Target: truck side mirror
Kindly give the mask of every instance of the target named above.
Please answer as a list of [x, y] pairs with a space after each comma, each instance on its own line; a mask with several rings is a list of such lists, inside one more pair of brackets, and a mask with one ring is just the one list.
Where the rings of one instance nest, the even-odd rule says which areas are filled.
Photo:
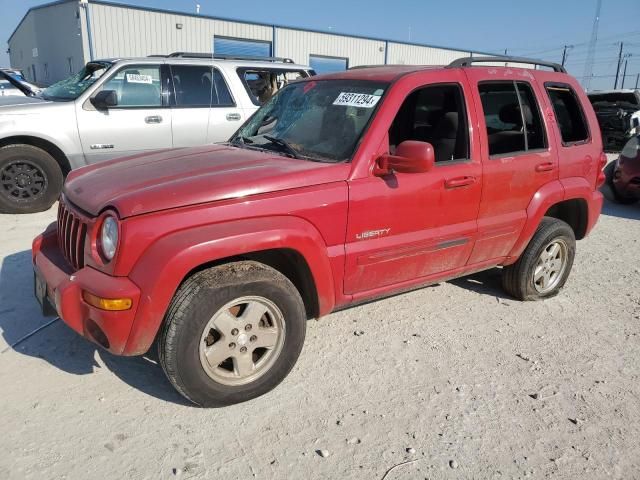
[[90, 100], [96, 109], [101, 110], [105, 110], [109, 108], [114, 107], [118, 105], [118, 100], [116, 91], [112, 90], [103, 90], [94, 95]]
[[433, 146], [427, 142], [408, 140], [399, 144], [396, 149], [395, 155], [386, 154], [377, 159], [373, 172], [375, 176], [386, 176], [394, 172], [405, 173], [424, 173], [429, 171], [433, 168], [435, 161], [435, 156]]

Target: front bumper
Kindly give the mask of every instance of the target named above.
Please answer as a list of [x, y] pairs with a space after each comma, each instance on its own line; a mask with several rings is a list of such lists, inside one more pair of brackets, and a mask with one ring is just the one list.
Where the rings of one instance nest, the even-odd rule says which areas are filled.
[[[67, 263], [58, 246], [56, 225], [52, 224], [45, 232], [33, 241], [32, 253], [34, 269], [46, 283], [47, 297], [62, 320], [70, 327], [81, 335], [117, 355], [127, 354], [126, 347], [139, 303], [140, 290], [132, 281], [125, 277], [114, 277], [87, 266], [76, 271]], [[132, 298], [132, 305], [129, 310], [119, 311], [107, 311], [99, 309], [86, 303], [82, 296], [83, 291], [105, 298]]]

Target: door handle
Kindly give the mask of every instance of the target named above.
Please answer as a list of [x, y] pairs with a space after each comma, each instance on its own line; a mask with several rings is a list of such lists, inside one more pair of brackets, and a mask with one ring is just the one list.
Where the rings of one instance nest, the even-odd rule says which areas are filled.
[[149, 116], [145, 117], [145, 123], [150, 124], [158, 124], [162, 122], [162, 117], [160, 116]]
[[241, 120], [241, 115], [238, 113], [228, 113], [226, 116], [226, 120], [229, 121], [237, 121]]
[[555, 167], [553, 163], [551, 162], [544, 162], [546, 163], [541, 163], [537, 165], [536, 164], [535, 171], [538, 172], [544, 172], [553, 170]]
[[450, 179], [445, 179], [445, 188], [450, 189], [458, 188], [468, 186], [476, 182], [476, 178], [472, 176], [460, 176], [462, 177], [457, 177]]

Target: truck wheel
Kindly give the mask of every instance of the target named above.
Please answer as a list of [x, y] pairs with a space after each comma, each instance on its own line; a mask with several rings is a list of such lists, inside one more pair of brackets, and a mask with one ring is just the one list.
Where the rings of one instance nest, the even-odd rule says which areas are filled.
[[59, 165], [54, 158], [42, 149], [29, 145], [18, 144], [5, 146], [0, 149], [0, 213], [32, 213], [47, 210], [57, 199], [63, 186], [63, 174]]
[[544, 217], [533, 237], [517, 262], [511, 265], [504, 267], [502, 280], [503, 286], [507, 293], [521, 300], [538, 300], [556, 295], [566, 282], [572, 267], [575, 255], [575, 234], [569, 225], [563, 221], [549, 217]]
[[243, 402], [261, 395], [276, 387], [292, 369], [302, 349], [306, 328], [305, 306], [297, 289], [284, 275], [270, 267], [254, 261], [242, 261], [215, 267], [196, 273], [182, 284], [170, 305], [159, 340], [159, 358], [164, 371], [175, 388], [190, 401], [202, 407], [217, 407]]

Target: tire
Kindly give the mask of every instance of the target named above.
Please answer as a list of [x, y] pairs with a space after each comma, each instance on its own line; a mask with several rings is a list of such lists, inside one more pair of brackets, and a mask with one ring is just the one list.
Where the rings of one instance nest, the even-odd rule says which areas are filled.
[[[544, 217], [537, 230], [517, 262], [511, 265], [504, 267], [502, 279], [503, 287], [507, 293], [520, 300], [527, 301], [538, 300], [556, 295], [564, 285], [570, 273], [574, 261], [576, 244], [574, 232], [568, 224], [556, 218]], [[554, 245], [562, 252], [562, 266], [558, 266], [556, 256], [552, 260], [548, 260], [556, 251]], [[548, 279], [548, 283], [545, 288], [544, 282]]]
[[615, 184], [613, 181], [613, 177], [615, 169], [615, 162], [610, 162], [604, 169], [606, 181], [610, 188], [615, 202], [621, 204], [626, 205], [630, 205], [638, 202], [638, 199], [634, 197], [630, 197], [622, 195], [617, 189]]
[[0, 147], [0, 213], [33, 213], [49, 209], [58, 198], [62, 188], [64, 177], [60, 166], [54, 158], [42, 149], [30, 145], [17, 144]]
[[[301, 352], [306, 332], [306, 313], [303, 301], [296, 287], [283, 275], [275, 269], [254, 261], [241, 261], [214, 267], [196, 273], [186, 280], [175, 295], [166, 315], [158, 342], [159, 360], [170, 382], [187, 399], [201, 407], [219, 407], [243, 402], [259, 396], [275, 388], [290, 372]], [[272, 342], [273, 348], [261, 348], [260, 344]], [[267, 309], [262, 316], [257, 316], [263, 308]], [[218, 363], [226, 354], [231, 356]], [[247, 369], [248, 361], [253, 369]], [[209, 361], [208, 353], [213, 360]], [[242, 371], [248, 374], [243, 377]]]

